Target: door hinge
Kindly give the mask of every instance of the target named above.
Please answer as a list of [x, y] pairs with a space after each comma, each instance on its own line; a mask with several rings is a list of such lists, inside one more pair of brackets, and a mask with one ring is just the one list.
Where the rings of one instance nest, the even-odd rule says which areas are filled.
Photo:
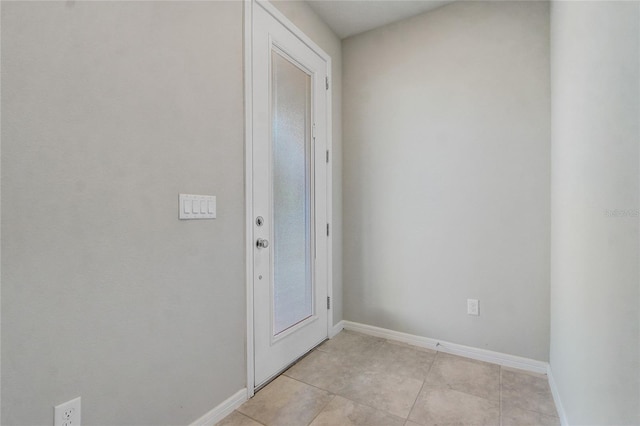
[[327, 308], [328, 310], [332, 307], [331, 306], [330, 296], [327, 296]]
[[327, 90], [329, 90], [329, 82], [328, 77], [325, 77], [326, 89]]
[[327, 236], [329, 236], [330, 232], [330, 226], [327, 222]]
[[317, 124], [313, 123], [312, 128], [312, 137], [315, 142], [316, 136], [316, 125]]
[[329, 163], [329, 150], [327, 150], [326, 153], [326, 162]]

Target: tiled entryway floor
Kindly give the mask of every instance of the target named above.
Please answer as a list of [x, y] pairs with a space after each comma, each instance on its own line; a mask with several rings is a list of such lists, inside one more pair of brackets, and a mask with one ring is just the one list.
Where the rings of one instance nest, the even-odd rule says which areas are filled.
[[222, 421], [219, 425], [230, 426], [284, 425], [289, 426], [324, 425], [328, 426], [349, 425], [374, 426], [457, 425], [560, 425], [546, 376], [534, 374], [444, 353], [420, 348], [348, 331], [343, 331], [308, 354]]

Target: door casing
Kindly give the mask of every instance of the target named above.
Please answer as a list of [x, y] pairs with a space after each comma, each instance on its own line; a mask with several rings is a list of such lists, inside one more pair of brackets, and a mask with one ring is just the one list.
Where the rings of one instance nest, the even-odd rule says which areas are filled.
[[[297, 27], [268, 1], [260, 0], [245, 0], [243, 4], [244, 8], [244, 77], [245, 99], [245, 227], [246, 294], [247, 332], [246, 356], [247, 364], [247, 398], [251, 398], [254, 394], [255, 387], [254, 376], [254, 320], [253, 316], [254, 308], [253, 255], [254, 251], [253, 184], [253, 121], [252, 54], [253, 26], [253, 9], [260, 6], [318, 55], [326, 61], [328, 82], [332, 82], [331, 67], [331, 57]], [[332, 222], [332, 107], [331, 85], [328, 86], [326, 102], [327, 106], [327, 116], [326, 143], [328, 152], [326, 217], [329, 226]], [[327, 243], [327, 295], [333, 301], [332, 283], [332, 233], [329, 232]], [[327, 336], [331, 335], [333, 320], [333, 302], [327, 311]]]

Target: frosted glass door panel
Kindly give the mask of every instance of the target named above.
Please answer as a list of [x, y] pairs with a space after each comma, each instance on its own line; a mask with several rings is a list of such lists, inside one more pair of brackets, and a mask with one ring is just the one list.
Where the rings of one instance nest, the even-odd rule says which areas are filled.
[[274, 290], [273, 294], [274, 312], [273, 334], [276, 335], [296, 324], [313, 315], [313, 287], [311, 265], [312, 194], [311, 187], [311, 76], [277, 52], [272, 51], [272, 128], [274, 239]]

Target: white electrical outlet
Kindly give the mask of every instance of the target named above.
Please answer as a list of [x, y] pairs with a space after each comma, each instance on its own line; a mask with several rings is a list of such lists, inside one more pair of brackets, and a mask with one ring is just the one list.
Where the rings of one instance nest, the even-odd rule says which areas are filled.
[[81, 398], [79, 397], [54, 407], [54, 426], [81, 426]]
[[475, 299], [467, 299], [467, 313], [468, 315], [472, 315], [479, 316], [479, 300]]

